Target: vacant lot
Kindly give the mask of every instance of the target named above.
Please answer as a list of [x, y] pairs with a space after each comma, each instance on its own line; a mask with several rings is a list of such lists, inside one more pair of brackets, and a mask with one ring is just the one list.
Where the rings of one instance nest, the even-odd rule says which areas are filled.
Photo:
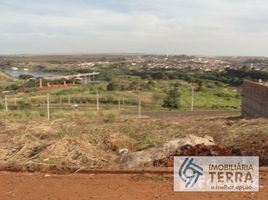
[[73, 111], [64, 111], [55, 113], [53, 120], [47, 120], [34, 111], [1, 113], [0, 130], [0, 164], [2, 169], [18, 166], [28, 170], [39, 170], [43, 168], [59, 167], [62, 168], [68, 167], [83, 168], [110, 168], [118, 165], [118, 150], [126, 148], [131, 152], [149, 148], [153, 146], [160, 145], [170, 140], [191, 135], [203, 136], [207, 135], [213, 137], [216, 143], [222, 146], [233, 148], [239, 148], [243, 155], [256, 155], [260, 156], [261, 165], [268, 165], [268, 119], [244, 119], [239, 117], [238, 113], [220, 112], [200, 112], [193, 112], [193, 114], [181, 112], [148, 113], [149, 116], [142, 116], [142, 118], [138, 118], [134, 115], [124, 115], [114, 111], [105, 111], [101, 112], [72, 110]]

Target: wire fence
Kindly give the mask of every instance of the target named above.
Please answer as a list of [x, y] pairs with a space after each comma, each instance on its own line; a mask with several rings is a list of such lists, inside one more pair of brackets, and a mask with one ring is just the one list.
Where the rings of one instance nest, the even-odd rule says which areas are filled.
[[141, 97], [137, 96], [132, 96], [116, 95], [118, 96], [98, 93], [94, 94], [82, 95], [71, 95], [73, 94], [60, 95], [47, 93], [47, 94], [38, 95], [34, 96], [24, 95], [7, 95], [0, 98], [0, 111], [13, 112], [20, 110], [29, 111], [39, 111], [43, 113], [47, 113], [47, 118], [50, 118], [51, 114], [60, 111], [92, 111], [99, 112], [107, 110], [117, 110], [122, 113], [134, 115], [141, 116], [143, 110], [161, 109], [161, 106], [150, 103], [143, 101]]
[[162, 107], [163, 98], [156, 98], [153, 100], [141, 94], [137, 95], [137, 94], [124, 93], [103, 93], [99, 92], [68, 94], [55, 94], [49, 93], [36, 94], [33, 96], [27, 93], [14, 95], [7, 95], [0, 97], [0, 113], [2, 118], [8, 116], [29, 117], [30, 120], [33, 116], [50, 119], [55, 119], [79, 113], [94, 116], [94, 113], [112, 112], [121, 115], [132, 117], [137, 117], [150, 116], [164, 119], [168, 116], [172, 116], [176, 117], [198, 115], [202, 116], [206, 115], [213, 116], [217, 113], [220, 115], [224, 114], [229, 115], [233, 114], [237, 115], [240, 111], [239, 109], [198, 109], [198, 107], [193, 107], [193, 103], [199, 101], [192, 98], [180, 98], [181, 104], [185, 105], [179, 110], [171, 112], [165, 112], [169, 110]]

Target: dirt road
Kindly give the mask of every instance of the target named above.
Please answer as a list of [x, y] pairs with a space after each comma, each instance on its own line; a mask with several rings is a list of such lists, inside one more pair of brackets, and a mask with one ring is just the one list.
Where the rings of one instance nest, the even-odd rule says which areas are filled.
[[18, 173], [0, 172], [0, 199], [3, 200], [87, 200], [91, 199], [106, 200], [150, 200], [154, 199], [177, 200], [201, 200], [206, 199], [229, 200], [235, 199], [240, 200], [248, 199], [267, 200], [268, 198], [268, 172], [261, 172], [261, 185], [259, 193], [174, 193], [172, 189], [173, 187], [173, 179], [171, 176], [165, 177], [158, 175], [127, 175], [83, 174], [61, 175], [56, 175], [37, 173]]
[[241, 111], [239, 110], [197, 110], [193, 111], [146, 111], [142, 112], [143, 115], [148, 116], [155, 118], [165, 118], [163, 119], [170, 117], [170, 118], [177, 117], [190, 117], [188, 116], [195, 117], [199, 117], [197, 116], [204, 117], [202, 116], [210, 117], [230, 116], [229, 117], [237, 116], [235, 117], [240, 116]]

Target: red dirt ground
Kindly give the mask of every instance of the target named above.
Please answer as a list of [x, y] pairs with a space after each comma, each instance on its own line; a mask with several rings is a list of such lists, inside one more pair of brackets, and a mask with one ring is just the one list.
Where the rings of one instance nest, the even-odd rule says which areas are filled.
[[0, 199], [3, 200], [87, 200], [91, 199], [104, 200], [150, 200], [154, 199], [173, 200], [200, 200], [204, 199], [231, 200], [242, 200], [246, 199], [267, 200], [268, 198], [268, 172], [261, 172], [260, 193], [173, 193], [173, 180], [172, 176], [165, 177], [158, 175], [124, 175], [90, 174], [51, 175], [40, 173], [20, 173], [0, 172]]

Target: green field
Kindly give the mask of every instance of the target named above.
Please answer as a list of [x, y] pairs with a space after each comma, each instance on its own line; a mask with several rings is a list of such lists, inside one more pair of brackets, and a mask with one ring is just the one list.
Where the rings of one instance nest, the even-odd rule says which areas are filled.
[[[114, 106], [119, 104], [126, 107], [129, 106], [137, 106], [140, 98], [141, 98], [141, 104], [143, 109], [148, 110], [158, 110], [165, 109], [162, 107], [163, 102], [167, 95], [167, 91], [175, 85], [180, 93], [180, 97], [178, 100], [181, 105], [179, 109], [184, 110], [189, 110], [191, 107], [192, 92], [191, 91], [192, 84], [181, 80], [174, 81], [168, 80], [149, 81], [137, 78], [129, 78], [120, 77], [114, 81], [119, 86], [110, 91], [107, 90], [108, 83], [105, 82], [96, 84], [82, 85], [72, 88], [43, 91], [33, 90], [27, 93], [11, 94], [7, 94], [6, 96], [10, 109], [19, 109], [30, 108], [46, 104], [47, 93], [50, 93], [50, 103], [59, 106], [66, 106], [70, 104], [81, 104], [89, 106], [94, 106], [96, 103], [96, 95], [98, 90], [101, 109], [107, 109], [111, 106]], [[241, 104], [241, 97], [239, 89], [222, 84], [220, 85], [211, 81], [207, 81], [201, 88], [196, 88], [194, 94], [194, 109], [239, 109]], [[0, 102], [0, 108], [4, 109], [5, 104], [3, 95]], [[130, 90], [131, 84], [136, 87]]]

